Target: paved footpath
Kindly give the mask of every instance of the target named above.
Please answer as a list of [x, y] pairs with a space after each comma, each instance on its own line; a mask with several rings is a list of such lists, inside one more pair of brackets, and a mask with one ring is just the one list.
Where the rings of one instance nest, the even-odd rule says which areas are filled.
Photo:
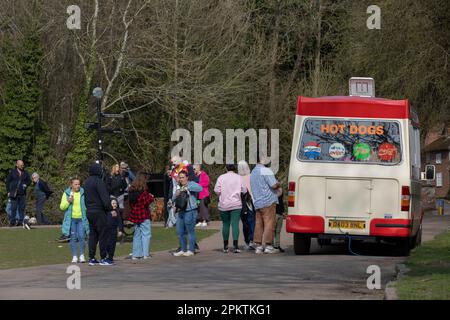
[[[395, 275], [395, 265], [404, 261], [405, 257], [397, 257], [387, 244], [367, 244], [352, 249], [363, 256], [351, 256], [342, 242], [320, 248], [314, 239], [310, 256], [296, 256], [293, 252], [291, 234], [286, 234], [283, 229], [282, 246], [287, 249], [284, 254], [260, 255], [244, 251], [240, 254], [222, 253], [221, 248], [222, 241], [220, 232], [199, 242], [201, 252], [193, 257], [172, 257], [168, 251], [153, 253], [153, 259], [135, 261], [119, 259], [116, 266], [109, 267], [81, 265], [81, 290], [68, 290], [66, 286], [68, 264], [55, 265], [5, 270], [0, 270], [0, 299], [181, 299], [185, 300], [210, 299], [228, 300], [245, 299], [383, 299], [385, 286]], [[450, 215], [438, 216], [430, 214], [425, 217], [423, 241], [431, 240], [436, 234], [448, 230], [450, 223]], [[382, 290], [369, 290], [365, 284], [369, 275], [365, 272], [370, 265], [378, 265], [381, 269]], [[207, 228], [220, 228], [220, 222], [214, 222]]]

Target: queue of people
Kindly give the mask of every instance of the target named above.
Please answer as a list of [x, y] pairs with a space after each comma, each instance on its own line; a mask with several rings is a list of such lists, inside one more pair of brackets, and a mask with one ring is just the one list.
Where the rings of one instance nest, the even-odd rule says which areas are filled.
[[[135, 175], [124, 161], [112, 166], [109, 176], [105, 177], [102, 166], [96, 163], [89, 167], [89, 176], [82, 186], [79, 178], [73, 177], [61, 196], [60, 209], [65, 213], [62, 225], [62, 237], [70, 240], [70, 250], [73, 263], [83, 263], [87, 261], [90, 265], [113, 265], [117, 239], [123, 232], [124, 211], [128, 211], [128, 220], [134, 224], [134, 232], [132, 250], [129, 258], [134, 260], [151, 258], [150, 247], [152, 214], [149, 206], [155, 199], [148, 189], [146, 175], [141, 173]], [[280, 245], [280, 235], [285, 212], [281, 186], [270, 169], [264, 166], [264, 161], [259, 161], [252, 171], [246, 161], [239, 161], [237, 167], [233, 164], [226, 164], [226, 172], [218, 177], [213, 189], [218, 197], [218, 207], [222, 224], [223, 252], [240, 253], [239, 244], [239, 223], [242, 222], [245, 250], [254, 250], [256, 254], [284, 252]], [[209, 220], [210, 188], [210, 178], [199, 164], [192, 165], [176, 156], [171, 159], [172, 168], [167, 168], [166, 179], [168, 186], [165, 199], [165, 227], [175, 227], [179, 242], [179, 248], [172, 254], [177, 257], [184, 256], [192, 256], [200, 251], [196, 242], [195, 227], [207, 227]], [[17, 216], [9, 213], [10, 225], [22, 224], [26, 225], [24, 214], [26, 191], [31, 181], [22, 161], [18, 160], [14, 169], [9, 172], [6, 185], [8, 192], [10, 212], [17, 212]], [[40, 224], [48, 223], [43, 211], [44, 203], [52, 194], [46, 182], [35, 172], [32, 176], [36, 201], [36, 217]], [[88, 241], [88, 260], [84, 255], [86, 240]], [[99, 245], [100, 260], [95, 257]], [[232, 247], [229, 243], [231, 230]]]

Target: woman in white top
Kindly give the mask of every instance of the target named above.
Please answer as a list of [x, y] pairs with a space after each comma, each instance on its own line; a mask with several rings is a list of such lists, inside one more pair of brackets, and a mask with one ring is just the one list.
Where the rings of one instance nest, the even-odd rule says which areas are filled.
[[238, 172], [242, 177], [243, 182], [248, 191], [243, 197], [242, 202], [241, 220], [243, 224], [243, 229], [245, 244], [244, 248], [247, 250], [254, 250], [254, 245], [253, 238], [255, 226], [255, 210], [253, 206], [253, 202], [250, 181], [250, 169], [248, 163], [244, 160], [238, 161]]

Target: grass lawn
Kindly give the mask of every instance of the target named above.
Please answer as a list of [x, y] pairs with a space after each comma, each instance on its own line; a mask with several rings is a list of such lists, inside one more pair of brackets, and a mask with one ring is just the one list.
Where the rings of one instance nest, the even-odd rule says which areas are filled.
[[435, 300], [450, 300], [450, 231], [437, 236], [434, 240], [425, 243], [421, 246], [412, 251], [411, 255], [408, 259], [406, 265], [410, 270], [397, 284], [397, 293], [400, 299], [426, 300], [430, 299]]
[[[70, 247], [68, 243], [60, 243], [53, 241], [60, 236], [60, 228], [37, 228], [32, 230], [14, 229], [0, 229], [0, 269], [5, 269], [25, 267], [63, 263], [67, 263], [71, 261]], [[166, 229], [161, 227], [152, 227], [152, 234], [150, 251], [154, 252], [163, 250], [167, 250], [178, 247], [178, 240], [176, 234], [175, 228]], [[132, 240], [130, 237], [125, 243], [121, 245], [117, 242], [115, 257], [127, 256], [131, 251]], [[196, 230], [196, 235], [198, 241], [214, 234], [216, 230], [201, 230]], [[85, 256], [88, 257], [87, 242], [86, 244]], [[97, 247], [97, 259], [100, 252]]]

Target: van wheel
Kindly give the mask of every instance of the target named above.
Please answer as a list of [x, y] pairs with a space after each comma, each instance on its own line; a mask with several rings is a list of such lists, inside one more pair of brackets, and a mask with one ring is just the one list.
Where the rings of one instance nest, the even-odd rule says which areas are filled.
[[331, 245], [332, 241], [331, 239], [322, 239], [318, 238], [317, 241], [318, 243], [321, 247], [327, 245]]
[[398, 255], [403, 256], [409, 256], [410, 252], [412, 246], [411, 245], [412, 239], [409, 237], [405, 238], [401, 238], [396, 241], [396, 247]]
[[422, 239], [422, 224], [421, 224], [417, 233], [415, 237], [414, 238], [414, 246], [417, 247], [421, 245]]
[[296, 255], [306, 255], [310, 253], [311, 237], [307, 235], [301, 234], [296, 234], [298, 233], [294, 234], [294, 251]]

